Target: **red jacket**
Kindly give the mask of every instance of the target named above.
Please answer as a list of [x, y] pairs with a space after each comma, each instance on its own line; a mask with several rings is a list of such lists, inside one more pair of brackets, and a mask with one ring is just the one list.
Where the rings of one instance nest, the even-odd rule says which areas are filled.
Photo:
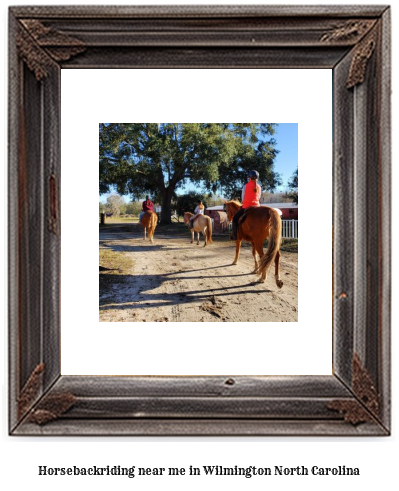
[[260, 206], [261, 187], [257, 183], [255, 192], [255, 184], [252, 180], [244, 186], [243, 191], [242, 202], [243, 200], [242, 207], [244, 208], [248, 208], [252, 206]]
[[143, 211], [149, 211], [147, 210], [153, 211], [153, 204], [149, 199], [147, 202], [147, 200], [142, 203], [142, 207]]

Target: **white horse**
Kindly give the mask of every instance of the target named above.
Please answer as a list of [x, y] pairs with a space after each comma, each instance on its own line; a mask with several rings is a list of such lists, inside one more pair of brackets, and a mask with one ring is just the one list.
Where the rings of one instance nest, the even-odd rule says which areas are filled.
[[[192, 239], [191, 238], [191, 243], [194, 243], [194, 235], [197, 231], [197, 245], [199, 245], [200, 239], [200, 231], [203, 234], [205, 243], [204, 242], [204, 247], [207, 245], [212, 243], [212, 222], [210, 217], [205, 215], [199, 215], [195, 220], [193, 224], [193, 228], [190, 230]], [[190, 225], [190, 218], [194, 216], [191, 212], [184, 212], [184, 224], [185, 222], [189, 228]]]

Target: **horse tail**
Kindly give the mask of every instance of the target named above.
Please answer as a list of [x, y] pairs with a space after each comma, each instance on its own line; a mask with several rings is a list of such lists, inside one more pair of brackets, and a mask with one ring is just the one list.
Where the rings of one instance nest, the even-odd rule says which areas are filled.
[[154, 234], [158, 219], [157, 214], [154, 212], [152, 212], [152, 213], [149, 220], [148, 229], [148, 233], [150, 238], [152, 238], [153, 234]]
[[155, 229], [157, 225], [158, 220], [158, 216], [154, 211], [152, 217], [153, 230], [155, 231]]
[[282, 222], [279, 213], [274, 209], [270, 207], [270, 221], [271, 219], [270, 230], [268, 240], [268, 248], [266, 252], [259, 261], [259, 265], [256, 271], [257, 275], [267, 274], [271, 264], [275, 258], [276, 255], [279, 250], [281, 244], [282, 228]]
[[212, 244], [212, 222], [210, 217], [208, 216], [206, 216], [207, 220], [207, 227], [206, 232], [207, 244]]

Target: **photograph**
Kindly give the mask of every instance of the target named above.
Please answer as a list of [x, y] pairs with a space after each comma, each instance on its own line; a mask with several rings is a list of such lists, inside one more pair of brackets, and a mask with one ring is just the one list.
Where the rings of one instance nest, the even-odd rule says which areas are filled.
[[298, 123], [99, 123], [99, 322], [298, 322]]

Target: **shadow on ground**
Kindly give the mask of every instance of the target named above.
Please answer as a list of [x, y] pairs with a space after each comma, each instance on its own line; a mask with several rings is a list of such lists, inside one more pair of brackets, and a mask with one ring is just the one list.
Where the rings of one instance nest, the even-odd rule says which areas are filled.
[[[170, 282], [175, 285], [180, 281], [183, 288], [184, 282], [195, 280], [199, 285], [202, 280], [215, 279], [215, 276], [207, 276], [201, 272], [227, 267], [224, 265], [216, 267], [187, 270], [179, 272], [147, 275], [110, 275], [105, 272], [100, 272], [100, 310], [134, 309], [144, 307], [152, 307], [171, 306], [183, 303], [202, 302], [214, 297], [219, 298], [235, 296], [239, 293], [243, 292], [247, 295], [251, 294], [256, 295], [271, 292], [255, 279], [235, 286], [222, 286], [218, 288], [211, 288], [157, 293], [153, 292], [166, 282]], [[254, 277], [250, 272], [240, 274], [228, 274], [218, 275], [217, 278], [240, 277]], [[199, 273], [196, 275], [180, 276], [184, 273]]]

